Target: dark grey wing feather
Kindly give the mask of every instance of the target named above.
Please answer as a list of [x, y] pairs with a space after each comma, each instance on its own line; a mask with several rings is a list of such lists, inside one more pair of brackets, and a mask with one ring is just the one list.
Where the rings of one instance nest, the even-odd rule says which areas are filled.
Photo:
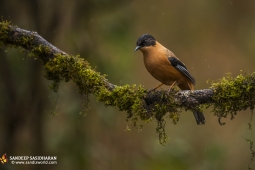
[[181, 72], [188, 78], [189, 78], [194, 85], [195, 85], [196, 81], [195, 80], [188, 71], [187, 69], [179, 65], [178, 65], [174, 68], [176, 68]]
[[174, 57], [168, 57], [168, 60], [171, 62], [172, 66], [173, 66], [182, 73], [188, 78], [189, 78], [194, 85], [195, 85], [196, 81], [193, 77], [188, 71], [185, 65], [180, 61], [176, 58]]

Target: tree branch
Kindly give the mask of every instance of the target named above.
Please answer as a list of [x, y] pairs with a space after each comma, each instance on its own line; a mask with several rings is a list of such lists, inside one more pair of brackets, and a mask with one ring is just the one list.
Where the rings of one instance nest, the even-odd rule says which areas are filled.
[[87, 101], [90, 94], [95, 95], [99, 101], [103, 102], [107, 106], [114, 106], [127, 112], [127, 119], [132, 126], [140, 127], [138, 120], [149, 121], [156, 117], [158, 123], [157, 130], [164, 141], [166, 137], [164, 130], [165, 120], [164, 116], [168, 114], [175, 124], [178, 120], [181, 109], [190, 110], [199, 109], [201, 106], [212, 107], [212, 111], [220, 118], [225, 117], [229, 114], [233, 117], [237, 111], [244, 110], [248, 108], [253, 109], [255, 102], [255, 77], [254, 73], [242, 75], [241, 74], [234, 78], [229, 75], [213, 83], [209, 89], [189, 91], [179, 91], [174, 89], [169, 93], [162, 91], [149, 92], [141, 86], [136, 87], [136, 85], [131, 86], [127, 85], [123, 86], [112, 85], [103, 75], [91, 69], [88, 62], [78, 56], [73, 56], [68, 54], [49, 43], [36, 32], [24, 30], [11, 25], [3, 20], [0, 24], [0, 47], [13, 47], [25, 50], [29, 56], [34, 56], [40, 58], [43, 62], [45, 70], [45, 77], [50, 80], [53, 80], [52, 89], [57, 92], [60, 81], [67, 81], [71, 80], [77, 85], [82, 96]]
[[[24, 30], [4, 22], [0, 22], [0, 27], [2, 30], [4, 26], [8, 26], [6, 30], [2, 32], [0, 32], [0, 36], [6, 36], [2, 33], [9, 35], [5, 38], [0, 39], [2, 43], [6, 46], [6, 45], [24, 48], [25, 49], [33, 53], [39, 57], [44, 63], [45, 64], [56, 55], [58, 54], [62, 54], [64, 56], [71, 56], [54, 46], [43, 38], [37, 32]], [[204, 90], [195, 90], [191, 97], [191, 94], [184, 91], [181, 91], [177, 93], [176, 98], [179, 102], [180, 97], [182, 99], [181, 102], [184, 105], [190, 104], [192, 105], [197, 104], [197, 102], [202, 104], [205, 103], [211, 102], [211, 99], [213, 91], [210, 89], [206, 89]], [[114, 89], [116, 85], [109, 83], [106, 79], [104, 80], [106, 88], [110, 90]], [[149, 101], [152, 98], [156, 97], [156, 95], [151, 95], [147, 97]]]

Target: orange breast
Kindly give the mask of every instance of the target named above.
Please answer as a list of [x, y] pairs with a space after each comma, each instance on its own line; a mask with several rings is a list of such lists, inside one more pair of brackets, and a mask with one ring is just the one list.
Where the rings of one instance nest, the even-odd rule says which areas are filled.
[[[173, 67], [168, 59], [169, 55], [169, 49], [168, 51], [165, 47], [163, 48], [159, 48], [151, 47], [143, 51], [144, 61], [145, 66], [149, 73], [156, 79], [166, 85], [171, 85], [176, 81], [180, 89], [185, 90], [192, 90], [193, 86], [190, 80], [184, 75], [174, 67]], [[159, 43], [155, 44], [159, 46]]]

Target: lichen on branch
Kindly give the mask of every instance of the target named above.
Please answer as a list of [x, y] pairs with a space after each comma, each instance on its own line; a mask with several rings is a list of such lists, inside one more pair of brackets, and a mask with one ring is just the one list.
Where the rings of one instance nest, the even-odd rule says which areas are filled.
[[229, 72], [226, 76], [219, 80], [212, 82], [212, 84], [211, 88], [214, 89], [214, 94], [212, 98], [213, 100], [212, 106], [213, 106], [212, 112], [214, 112], [219, 118], [223, 117], [225, 118], [229, 115], [231, 115], [232, 120], [239, 110], [240, 111], [248, 109], [252, 110], [254, 109], [255, 101], [255, 73], [250, 73], [252, 74], [245, 73], [244, 75], [241, 73], [237, 76], [234, 79]]
[[[90, 95], [95, 95], [98, 101], [103, 102], [105, 106], [112, 106], [127, 112], [127, 120], [131, 126], [141, 129], [142, 122], [149, 122], [154, 119], [157, 121], [157, 125], [156, 130], [159, 134], [160, 143], [164, 144], [167, 139], [165, 128], [166, 121], [169, 117], [175, 125], [179, 121], [179, 116], [182, 110], [191, 110], [211, 107], [213, 113], [220, 119], [229, 115], [233, 118], [237, 111], [249, 109], [253, 110], [255, 103], [255, 73], [247, 74], [240, 73], [236, 78], [231, 77], [229, 74], [219, 80], [213, 82], [210, 88], [201, 90], [187, 91], [181, 91], [174, 89], [169, 92], [163, 90], [150, 92], [140, 85], [129, 85], [119, 86], [111, 84], [106, 78], [106, 76], [93, 70], [87, 61], [86, 61], [78, 55], [70, 55], [59, 49], [48, 42], [44, 39], [36, 32], [24, 30], [12, 25], [5, 20], [0, 23], [0, 48], [18, 48], [26, 52], [27, 55], [40, 58], [43, 62], [45, 74], [45, 78], [53, 81], [51, 88], [57, 92], [60, 83], [63, 81], [67, 82], [71, 80], [76, 84], [80, 94], [88, 99]], [[86, 99], [86, 104], [89, 102]]]

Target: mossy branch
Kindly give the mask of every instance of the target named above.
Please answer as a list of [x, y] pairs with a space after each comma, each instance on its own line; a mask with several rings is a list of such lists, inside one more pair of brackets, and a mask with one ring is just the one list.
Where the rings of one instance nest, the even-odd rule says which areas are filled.
[[103, 102], [107, 106], [113, 106], [127, 112], [127, 120], [131, 126], [141, 128], [141, 120], [148, 122], [155, 118], [158, 123], [156, 130], [159, 134], [160, 139], [160, 143], [164, 143], [167, 137], [164, 128], [167, 117], [172, 119], [173, 123], [177, 123], [179, 119], [179, 115], [182, 109], [189, 110], [199, 109], [203, 106], [207, 108], [211, 106], [213, 113], [220, 118], [230, 115], [232, 119], [238, 111], [249, 109], [253, 110], [255, 102], [255, 73], [247, 74], [241, 74], [234, 78], [228, 74], [220, 80], [211, 83], [211, 87], [207, 89], [190, 91], [180, 91], [173, 89], [169, 94], [162, 90], [150, 93], [141, 86], [131, 85], [119, 86], [111, 84], [105, 77], [91, 68], [88, 62], [78, 55], [70, 55], [52, 45], [44, 39], [36, 32], [24, 30], [12, 25], [8, 22], [4, 21], [0, 23], [0, 47], [12, 47], [21, 49], [26, 51], [28, 55], [40, 58], [43, 61], [46, 79], [53, 80], [52, 89], [58, 91], [58, 86], [61, 81], [67, 81], [72, 80], [77, 86], [81, 95], [87, 99], [90, 94], [95, 95], [99, 101]]

